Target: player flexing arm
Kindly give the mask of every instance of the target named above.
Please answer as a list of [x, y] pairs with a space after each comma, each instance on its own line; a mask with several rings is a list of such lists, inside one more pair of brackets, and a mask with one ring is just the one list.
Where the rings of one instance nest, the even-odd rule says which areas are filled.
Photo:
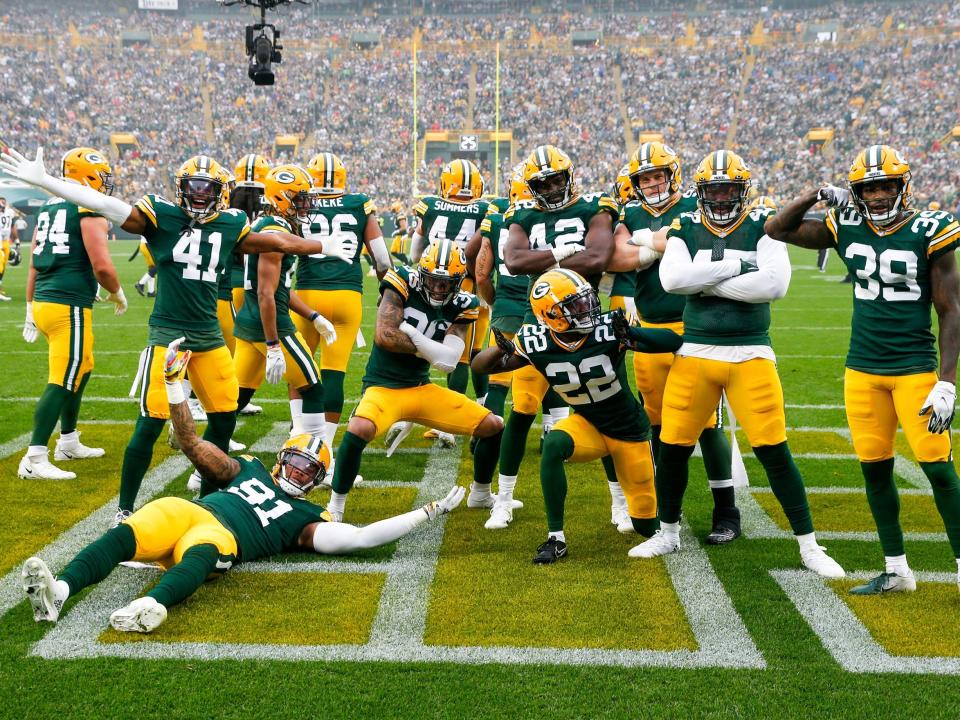
[[[509, 227], [509, 239], [505, 251], [505, 261], [510, 271], [517, 274], [539, 274], [551, 268], [558, 266], [574, 271], [586, 277], [595, 277], [606, 270], [614, 249], [612, 217], [606, 213], [598, 213], [590, 220], [584, 239], [584, 247], [582, 251], [577, 245], [573, 244], [539, 250], [530, 249], [530, 237], [517, 223]], [[544, 190], [554, 190], [553, 183]]]
[[468, 272], [474, 277], [478, 296], [491, 306], [495, 305], [496, 293], [492, 278], [494, 266], [494, 258], [489, 239], [483, 235], [479, 228], [465, 247], [467, 262]]

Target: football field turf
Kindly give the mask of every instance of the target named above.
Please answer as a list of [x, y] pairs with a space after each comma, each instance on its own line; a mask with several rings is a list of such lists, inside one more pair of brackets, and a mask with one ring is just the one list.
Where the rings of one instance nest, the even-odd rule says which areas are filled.
[[[80, 426], [85, 444], [107, 448], [105, 458], [64, 464], [79, 475], [75, 482], [23, 481], [15, 473], [29, 436], [35, 399], [46, 382], [46, 346], [22, 342], [24, 267], [9, 269], [4, 288], [17, 300], [0, 305], [0, 474], [5, 521], [0, 526], [0, 718], [158, 717], [459, 718], [831, 718], [888, 717], [957, 718], [960, 714], [960, 604], [955, 566], [927, 483], [899, 434], [896, 469], [909, 558], [920, 582], [916, 594], [852, 599], [846, 592], [854, 581], [880, 572], [882, 562], [842, 410], [843, 357], [849, 334], [850, 288], [839, 283], [840, 263], [833, 257], [828, 274], [816, 272], [813, 252], [793, 250], [793, 282], [786, 298], [774, 305], [772, 332], [786, 399], [790, 443], [807, 485], [819, 538], [852, 579], [828, 583], [801, 569], [797, 546], [742, 433], [738, 438], [751, 485], [739, 492], [745, 536], [726, 548], [699, 544], [710, 527], [711, 498], [699, 458], [692, 459], [682, 551], [662, 559], [633, 561], [625, 554], [640, 538], [618, 534], [611, 524], [606, 481], [599, 463], [570, 466], [566, 532], [571, 552], [565, 561], [543, 568], [529, 562], [546, 532], [534, 431], [515, 495], [526, 503], [508, 530], [484, 531], [485, 511], [460, 508], [440, 523], [424, 525], [395, 544], [349, 558], [292, 555], [241, 566], [171, 611], [167, 622], [152, 635], [131, 637], [108, 630], [107, 616], [156, 581], [156, 571], [118, 568], [107, 581], [71, 600], [57, 626], [34, 623], [18, 581], [22, 560], [37, 553], [56, 570], [107, 527], [115, 511], [122, 454], [138, 411], [129, 395], [152, 301], [135, 295], [133, 284], [145, 266], [125, 261], [133, 246], [122, 241], [110, 247], [132, 307], [119, 319], [105, 303], [94, 307], [96, 368], [86, 391]], [[381, 440], [370, 444], [361, 471], [366, 480], [347, 499], [346, 521], [364, 523], [417, 506], [470, 479], [470, 460], [463, 441], [455, 451], [433, 451], [417, 430], [394, 457], [387, 460]], [[281, 387], [264, 386], [255, 398], [265, 413], [241, 419], [236, 436], [269, 464], [286, 431], [287, 403]], [[186, 497], [187, 461], [160, 441], [139, 499], [174, 493]], [[368, 348], [357, 348], [347, 376], [347, 413], [354, 406]], [[367, 278], [363, 335], [372, 343], [376, 279]]]

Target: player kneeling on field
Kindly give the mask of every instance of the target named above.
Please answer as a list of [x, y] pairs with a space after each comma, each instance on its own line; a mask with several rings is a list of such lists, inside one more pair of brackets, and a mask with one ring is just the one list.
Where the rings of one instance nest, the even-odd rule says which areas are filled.
[[106, 578], [118, 563], [132, 560], [158, 563], [168, 570], [151, 591], [110, 615], [110, 623], [118, 631], [151, 632], [167, 618], [167, 608], [186, 599], [208, 578], [222, 574], [241, 560], [249, 561], [286, 551], [312, 551], [322, 554], [348, 553], [396, 541], [427, 519], [433, 520], [457, 507], [466, 490], [455, 486], [446, 497], [407, 513], [361, 527], [333, 522], [324, 508], [302, 498], [323, 480], [331, 454], [320, 436], [300, 435], [285, 442], [271, 472], [252, 456], [230, 457], [210, 442], [198, 439], [180, 381], [190, 355], [172, 346], [167, 351], [165, 379], [172, 420], [180, 447], [199, 471], [222, 489], [194, 502], [172, 497], [152, 501], [80, 552], [55, 579], [42, 559], [34, 557], [25, 562], [21, 577], [36, 620], [56, 621], [67, 598]]
[[[637, 532], [649, 538], [657, 529], [654, 465], [649, 441], [651, 425], [642, 407], [631, 392], [625, 373], [624, 361], [627, 349], [643, 352], [673, 352], [679, 348], [683, 338], [670, 330], [631, 328], [620, 311], [601, 314], [596, 290], [578, 273], [560, 268], [543, 273], [533, 284], [529, 302], [540, 324], [523, 324], [511, 344], [496, 330], [497, 345], [478, 354], [471, 365], [476, 372], [505, 372], [532, 365], [576, 412], [555, 425], [544, 441], [541, 462], [541, 480], [548, 523], [548, 540], [538, 548], [534, 563], [553, 563], [567, 554], [563, 523], [567, 483], [563, 462], [586, 462], [610, 455], [627, 499], [629, 514]], [[494, 506], [494, 512], [505, 510]]]

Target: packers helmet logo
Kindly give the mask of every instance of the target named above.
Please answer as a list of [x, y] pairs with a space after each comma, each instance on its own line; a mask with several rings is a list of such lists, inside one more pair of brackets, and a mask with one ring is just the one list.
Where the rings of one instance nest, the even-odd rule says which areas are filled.
[[677, 153], [669, 146], [665, 144], [663, 146], [664, 153], [665, 152], [670, 155], [676, 155]]
[[550, 293], [551, 287], [549, 282], [540, 282], [535, 285], [531, 293], [531, 297], [534, 299], [542, 299]]
[[91, 164], [104, 164], [107, 162], [105, 158], [97, 153], [87, 153], [84, 157], [85, 160]]
[[296, 181], [296, 177], [292, 172], [285, 170], [280, 170], [276, 176], [276, 180], [281, 183], [287, 184], [292, 183]]

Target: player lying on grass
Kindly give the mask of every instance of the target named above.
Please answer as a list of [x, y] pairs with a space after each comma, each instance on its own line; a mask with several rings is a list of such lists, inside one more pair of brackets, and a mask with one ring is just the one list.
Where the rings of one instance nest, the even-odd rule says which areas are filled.
[[238, 562], [254, 560], [285, 551], [312, 551], [322, 554], [342, 554], [375, 547], [397, 540], [428, 519], [433, 520], [458, 506], [466, 490], [455, 486], [443, 499], [429, 503], [419, 509], [362, 527], [333, 522], [323, 507], [302, 498], [323, 480], [331, 455], [320, 436], [300, 435], [285, 442], [271, 471], [252, 456], [231, 457], [209, 442], [198, 438], [180, 381], [191, 352], [180, 352], [178, 340], [168, 346], [165, 375], [171, 418], [181, 449], [200, 472], [221, 489], [195, 502], [169, 496], [150, 502], [81, 551], [55, 579], [42, 559], [31, 557], [22, 569], [23, 585], [37, 620], [56, 621], [67, 598], [106, 578], [118, 563], [131, 560], [160, 563], [167, 571], [148, 593], [110, 615], [110, 624], [118, 631], [151, 632], [166, 619], [167, 609], [191, 596], [207, 579], [222, 574]]

